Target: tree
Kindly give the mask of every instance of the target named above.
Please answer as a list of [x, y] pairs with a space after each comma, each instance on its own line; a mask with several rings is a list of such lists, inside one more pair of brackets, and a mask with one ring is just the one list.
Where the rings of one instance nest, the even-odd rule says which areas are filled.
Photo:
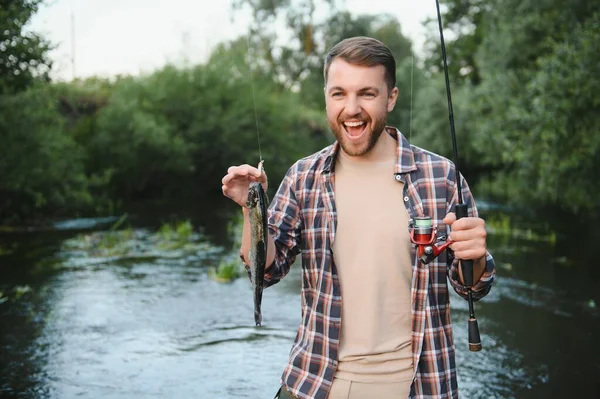
[[56, 109], [56, 98], [51, 87], [37, 87], [15, 95], [0, 97], [0, 167], [2, 177], [0, 181], [0, 220], [13, 222], [19, 220], [33, 221], [38, 218], [49, 218], [55, 216], [75, 215], [80, 211], [89, 210], [92, 202], [87, 178], [84, 171], [85, 152], [65, 131], [64, 121]]
[[49, 42], [38, 34], [31, 32], [26, 32], [25, 28], [31, 18], [38, 10], [44, 0], [0, 0], [0, 95], [16, 93], [25, 90], [37, 79], [49, 81], [49, 74], [52, 64], [48, 56], [51, 46]]
[[[453, 82], [468, 82], [476, 85], [480, 82], [479, 67], [475, 58], [477, 50], [483, 39], [486, 26], [484, 22], [487, 15], [496, 12], [493, 6], [494, 0], [440, 0], [442, 18], [442, 26], [444, 35], [449, 73]], [[427, 40], [425, 65], [428, 70], [435, 72], [441, 72], [443, 67], [441, 60], [441, 44], [439, 36], [439, 27], [437, 18], [431, 18], [424, 23], [428, 26], [429, 41]]]
[[[325, 55], [333, 45], [345, 38], [353, 36], [371, 36], [382, 40], [393, 51], [398, 63], [412, 54], [412, 42], [402, 34], [399, 22], [391, 15], [364, 15], [354, 16], [349, 11], [341, 9], [335, 0], [235, 0], [233, 9], [239, 11], [245, 7], [249, 8], [253, 18], [249, 32], [248, 51], [252, 53], [254, 61], [266, 75], [270, 75], [286, 89], [299, 89], [307, 81], [313, 80], [320, 81], [318, 91], [322, 93], [322, 70]], [[282, 33], [280, 24], [285, 25], [286, 31]], [[314, 90], [314, 82], [310, 82], [310, 90]], [[318, 8], [320, 12], [320, 19], [315, 12]]]
[[[493, 143], [501, 143], [505, 160], [514, 166], [507, 177], [516, 179], [515, 189], [520, 191], [522, 199], [544, 205], [551, 205], [573, 213], [599, 211], [597, 203], [598, 188], [588, 182], [599, 179], [600, 162], [596, 155], [600, 149], [600, 139], [597, 133], [600, 128], [600, 119], [597, 110], [600, 106], [600, 80], [597, 75], [600, 56], [596, 49], [597, 41], [600, 36], [600, 13], [591, 13], [589, 18], [573, 24], [563, 38], [549, 38], [540, 46], [546, 50], [542, 56], [538, 56], [532, 69], [516, 70], [509, 74], [500, 75], [504, 82], [509, 82], [510, 94], [503, 103], [507, 105], [506, 111], [502, 112], [495, 101], [489, 102], [498, 112], [498, 117], [494, 117], [493, 121], [505, 120], [505, 124], [517, 127], [506, 132], [506, 138], [501, 141], [497, 139]], [[486, 86], [482, 92], [492, 99], [490, 86]]]
[[[453, 55], [454, 71], [451, 77], [458, 118], [464, 121], [460, 134], [470, 142], [463, 149], [467, 167], [496, 172], [487, 176], [489, 193], [501, 201], [560, 208], [577, 213], [598, 210], [595, 199], [598, 191], [587, 179], [597, 177], [598, 164], [593, 155], [600, 147], [596, 133], [600, 126], [596, 110], [600, 101], [598, 94], [600, 80], [597, 75], [599, 56], [592, 48], [599, 36], [598, 28], [600, 19], [591, 0], [575, 0], [567, 3], [556, 0], [507, 0], [467, 1], [447, 0], [448, 10], [444, 16], [457, 38], [447, 42], [447, 52]], [[458, 75], [456, 68], [471, 65], [477, 79], [465, 79]], [[431, 55], [429, 65], [436, 64]]]

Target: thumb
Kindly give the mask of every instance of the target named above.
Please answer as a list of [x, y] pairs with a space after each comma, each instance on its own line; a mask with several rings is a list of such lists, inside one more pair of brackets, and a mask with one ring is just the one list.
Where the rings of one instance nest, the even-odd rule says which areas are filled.
[[455, 213], [451, 212], [450, 212], [444, 217], [443, 222], [444, 224], [450, 225], [456, 221], [456, 217]]

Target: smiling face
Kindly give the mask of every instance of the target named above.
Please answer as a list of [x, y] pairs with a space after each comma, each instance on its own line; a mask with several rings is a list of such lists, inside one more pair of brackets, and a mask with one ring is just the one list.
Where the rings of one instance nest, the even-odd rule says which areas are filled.
[[328, 121], [333, 134], [339, 142], [344, 152], [351, 156], [361, 156], [367, 154], [376, 144], [386, 125], [387, 113], [393, 110], [398, 92], [396, 87], [390, 89], [385, 78], [385, 70], [384, 65], [366, 66], [351, 64], [341, 58], [336, 58], [331, 63], [328, 70], [325, 91], [326, 106]]

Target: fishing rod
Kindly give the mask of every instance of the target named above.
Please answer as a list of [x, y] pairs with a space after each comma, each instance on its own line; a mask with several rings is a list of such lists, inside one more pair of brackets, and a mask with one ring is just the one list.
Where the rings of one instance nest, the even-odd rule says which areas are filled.
[[[449, 240], [439, 246], [434, 244], [437, 236], [437, 226], [433, 227], [431, 216], [416, 217], [410, 228], [410, 233], [411, 241], [417, 245], [419, 260], [424, 264], [431, 262], [450, 245], [455, 241]], [[454, 160], [457, 191], [457, 203], [455, 207], [456, 220], [468, 216], [468, 210], [467, 206], [463, 201], [461, 179], [452, 104], [451, 93], [447, 61], [439, 2], [439, 0], [436, 0], [437, 15], [439, 28], [443, 63], [444, 68], [451, 134]], [[462, 272], [464, 288], [467, 290], [469, 308], [468, 331], [469, 351], [480, 351], [482, 347], [478, 325], [474, 310], [472, 293], [473, 281], [473, 260], [460, 260], [460, 265]]]
[[[443, 63], [444, 68], [447, 94], [449, 113], [449, 119], [453, 149], [458, 202], [455, 207], [455, 211], [457, 220], [468, 216], [467, 209], [467, 205], [463, 203], [461, 177], [459, 170], [459, 162], [453, 113], [449, 76], [446, 53], [440, 9], [439, 0], [436, 0], [436, 5]], [[472, 294], [473, 278], [473, 260], [460, 260], [463, 278], [463, 283], [468, 293], [469, 312], [468, 331], [469, 349], [472, 351], [478, 351], [482, 349], [477, 319], [475, 317]]]

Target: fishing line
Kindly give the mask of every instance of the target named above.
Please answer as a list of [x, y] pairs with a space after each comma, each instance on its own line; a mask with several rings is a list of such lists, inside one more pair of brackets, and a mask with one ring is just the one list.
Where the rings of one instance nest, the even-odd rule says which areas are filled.
[[462, 204], [463, 202], [461, 186], [461, 181], [459, 169], [459, 161], [457, 148], [455, 128], [452, 103], [448, 68], [447, 63], [446, 51], [443, 33], [442, 23], [439, 2], [439, 0], [436, 0], [436, 4], [440, 37], [443, 63], [444, 68], [449, 115], [452, 142], [453, 146], [453, 152], [456, 174], [456, 181], [458, 196], [458, 204]]
[[410, 108], [409, 129], [409, 142], [412, 142], [412, 126], [413, 104], [413, 87], [414, 65], [414, 51], [411, 47], [411, 76], [410, 97]]
[[[255, 119], [259, 152], [260, 163], [262, 164], [263, 159], [262, 157], [262, 153], [260, 139], [257, 108], [256, 101], [256, 97], [255, 92], [253, 75], [251, 66], [248, 63], [248, 68], [250, 72], [251, 83], [253, 100]], [[247, 52], [250, 53], [250, 46], [249, 33], [246, 37], [247, 47]]]

